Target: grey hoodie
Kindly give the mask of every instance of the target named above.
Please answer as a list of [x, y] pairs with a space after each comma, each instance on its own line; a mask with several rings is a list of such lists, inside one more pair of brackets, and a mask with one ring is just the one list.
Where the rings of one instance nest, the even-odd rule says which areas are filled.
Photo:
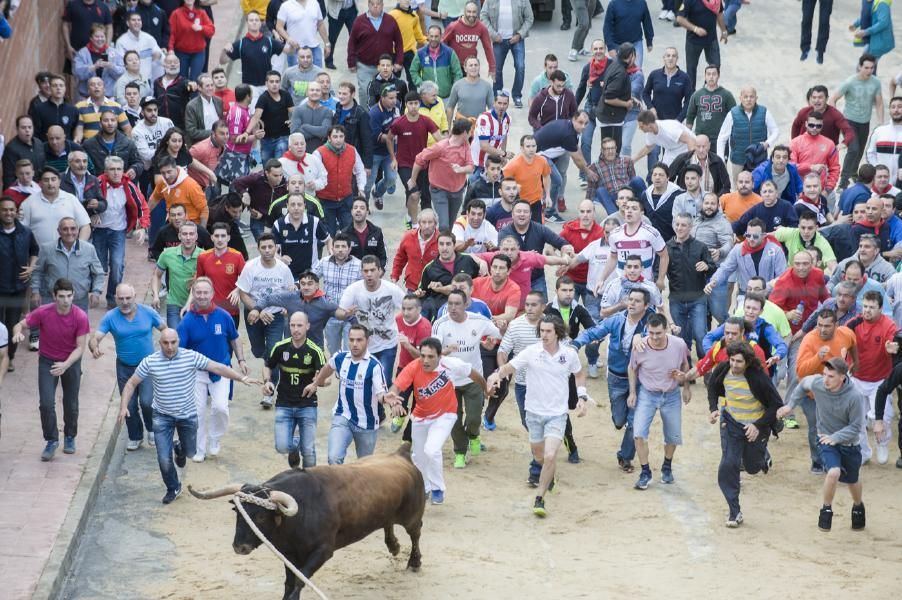
[[786, 406], [792, 408], [796, 407], [808, 391], [815, 396], [817, 416], [817, 429], [819, 435], [829, 435], [836, 444], [849, 445], [858, 443], [863, 419], [862, 408], [863, 397], [858, 387], [847, 378], [843, 386], [836, 392], [828, 391], [824, 385], [824, 377], [820, 375], [811, 375], [802, 379], [794, 390]]
[[734, 234], [730, 223], [719, 209], [713, 217], [707, 218], [700, 211], [695, 219], [691, 233], [693, 237], [705, 244], [710, 249], [720, 249], [718, 265], [723, 263], [734, 244]]

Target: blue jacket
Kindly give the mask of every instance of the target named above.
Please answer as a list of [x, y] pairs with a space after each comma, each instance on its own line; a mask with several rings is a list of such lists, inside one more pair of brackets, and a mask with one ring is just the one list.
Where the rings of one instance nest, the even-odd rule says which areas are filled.
[[870, 197], [872, 193], [868, 185], [860, 182], [856, 182], [844, 190], [841, 195], [839, 201], [839, 207], [842, 214], [851, 214], [854, 207], [858, 204], [865, 203]]
[[0, 263], [0, 293], [7, 295], [14, 295], [26, 291], [29, 286], [29, 281], [18, 279], [22, 268], [28, 265], [31, 257], [38, 256], [40, 249], [30, 229], [16, 220], [13, 231], [8, 234], [0, 230], [0, 255], [3, 259]]
[[[790, 175], [790, 180], [780, 197], [793, 205], [803, 191], [803, 182], [796, 165], [789, 163], [787, 169]], [[772, 167], [772, 160], [766, 160], [755, 168], [752, 174], [753, 178], [754, 191], [759, 194], [762, 183], [765, 181], [773, 180]]]
[[[754, 331], [749, 335], [749, 339], [758, 343], [765, 352], [766, 356], [776, 356], [782, 359], [786, 357], [788, 349], [783, 339], [777, 331], [770, 323], [759, 317], [754, 326]], [[715, 343], [723, 337], [724, 325], [722, 324], [715, 329], [706, 334], [703, 340], [703, 350], [707, 353]]]
[[641, 42], [644, 30], [645, 47], [652, 47], [654, 35], [653, 23], [645, 0], [611, 0], [605, 13], [603, 28], [603, 37], [608, 50], [616, 49], [621, 43], [628, 42], [632, 43]]
[[[584, 331], [570, 343], [577, 349], [591, 342], [601, 341], [610, 336], [608, 347], [608, 369], [610, 373], [620, 377], [627, 377], [632, 345], [628, 343], [629, 351], [623, 352], [622, 343], [627, 315], [627, 311], [623, 310], [602, 320], [599, 324], [592, 328]], [[639, 321], [635, 334], [644, 334], [646, 330], [647, 319], [655, 312], [650, 307]]]
[[658, 119], [674, 119], [683, 122], [687, 114], [689, 100], [694, 90], [694, 86], [685, 71], [678, 68], [677, 72], [670, 78], [665, 74], [664, 69], [660, 68], [650, 72], [646, 81], [642, 99], [647, 108], [655, 107]]
[[[864, 28], [864, 32], [867, 34], [868, 52], [878, 58], [890, 52], [895, 48], [895, 44], [892, 24], [890, 0], [874, 0], [871, 11], [871, 26]], [[855, 25], [861, 25], [857, 21]]]
[[731, 113], [733, 125], [730, 137], [729, 159], [733, 164], [742, 165], [747, 161], [745, 151], [748, 146], [766, 141], [767, 136], [766, 114], [767, 108], [757, 103], [752, 111], [751, 116], [747, 116], [743, 107], [739, 105], [731, 109]]
[[384, 111], [378, 102], [369, 109], [369, 122], [372, 139], [373, 154], [384, 155], [388, 155], [388, 150], [385, 142], [380, 140], [380, 136], [388, 132], [392, 123], [399, 115], [397, 107], [389, 111]]

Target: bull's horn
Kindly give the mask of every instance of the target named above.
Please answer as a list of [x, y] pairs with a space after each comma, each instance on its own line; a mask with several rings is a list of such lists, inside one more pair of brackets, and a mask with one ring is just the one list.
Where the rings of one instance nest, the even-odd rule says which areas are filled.
[[214, 490], [204, 492], [194, 490], [191, 485], [188, 485], [188, 490], [191, 495], [197, 498], [206, 500], [231, 495], [233, 495], [241, 489], [241, 484], [233, 484], [228, 486]]
[[269, 497], [277, 506], [280, 512], [284, 515], [288, 517], [294, 516], [298, 511], [298, 502], [291, 496], [284, 492], [275, 490], [270, 492]]

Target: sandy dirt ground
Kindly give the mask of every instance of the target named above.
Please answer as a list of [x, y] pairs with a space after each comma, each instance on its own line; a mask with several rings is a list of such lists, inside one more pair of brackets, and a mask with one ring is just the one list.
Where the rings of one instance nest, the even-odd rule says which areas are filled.
[[[400, 528], [401, 555], [391, 558], [379, 532], [337, 553], [314, 578], [330, 598], [385, 599], [438, 598], [623, 598], [640, 596], [675, 599], [718, 593], [757, 598], [847, 597], [892, 593], [902, 579], [898, 566], [902, 551], [901, 494], [902, 472], [889, 465], [862, 468], [868, 525], [864, 532], [850, 531], [851, 499], [843, 487], [836, 496], [834, 530], [827, 535], [816, 528], [822, 478], [810, 475], [805, 429], [786, 432], [770, 446], [776, 464], [767, 476], [743, 476], [742, 505], [747, 522], [738, 530], [725, 529], [726, 505], [715, 482], [720, 454], [718, 428], [707, 423], [706, 391], [699, 381], [683, 414], [684, 443], [674, 458], [675, 485], [653, 484], [645, 493], [633, 490], [635, 476], [619, 472], [614, 456], [622, 435], [611, 424], [605, 381], [590, 381], [589, 392], [601, 405], [573, 423], [583, 463], [560, 465], [558, 491], [547, 499], [549, 518], [540, 521], [530, 512], [534, 494], [526, 484], [528, 444], [511, 397], [500, 410], [497, 430], [482, 435], [489, 450], [463, 470], [450, 469], [450, 441], [446, 446], [447, 496], [443, 507], [427, 506], [422, 541], [423, 569], [417, 574], [404, 571], [411, 544]], [[186, 495], [167, 508], [158, 503], [164, 492], [153, 452], [147, 449], [126, 454], [122, 440], [85, 535], [74, 575], [62, 597], [83, 599], [118, 598], [185, 600], [281, 597], [284, 570], [278, 560], [262, 547], [249, 556], [237, 556], [231, 549], [236, 517], [225, 499], [203, 502]], [[789, 124], [811, 84], [825, 82], [833, 89], [851, 73], [855, 58], [843, 29], [858, 10], [852, 3], [834, 8], [833, 35], [825, 66], [798, 62], [799, 2], [756, 1], [739, 13], [739, 34], [724, 50], [724, 85], [735, 92], [749, 80], [758, 85], [762, 103], [774, 112], [787, 140]], [[235, 482], [262, 482], [287, 466], [273, 449], [273, 413], [260, 410], [257, 393], [242, 387], [232, 405], [232, 421], [221, 456], [198, 466], [190, 462], [183, 479], [199, 489]], [[562, 65], [576, 78], [582, 65], [565, 61], [571, 32], [559, 32], [557, 16], [552, 24], [538, 24], [527, 41], [527, 85], [539, 71], [547, 48], [557, 49]], [[683, 34], [656, 20], [657, 39], [645, 71], [658, 67], [665, 45], [684, 47]], [[391, 252], [400, 234], [400, 202], [389, 202], [372, 220], [385, 228]], [[318, 438], [319, 459], [325, 461], [325, 441], [333, 399], [323, 393]], [[663, 456], [659, 421], [652, 428], [651, 463], [657, 477]], [[376, 452], [393, 452], [401, 437], [382, 431]], [[571, 219], [581, 193], [572, 168], [568, 193]], [[514, 111], [513, 141], [526, 131], [526, 110]], [[880, 62], [885, 80], [902, 65], [898, 55]], [[588, 40], [600, 33], [601, 20], [595, 20]]]

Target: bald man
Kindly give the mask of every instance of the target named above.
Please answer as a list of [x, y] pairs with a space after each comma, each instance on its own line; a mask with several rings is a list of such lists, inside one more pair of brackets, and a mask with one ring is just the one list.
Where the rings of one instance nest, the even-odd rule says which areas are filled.
[[[173, 329], [167, 328], [162, 331], [159, 340], [160, 350], [143, 358], [124, 386], [121, 395], [120, 411], [117, 421], [120, 425], [130, 416], [129, 405], [136, 389], [147, 379], [151, 381], [154, 395], [153, 408], [153, 428], [160, 471], [167, 490], [161, 502], [168, 505], [179, 496], [182, 490], [176, 466], [184, 468], [186, 464], [186, 457], [196, 453], [197, 413], [195, 398], [195, 387], [197, 371], [204, 371], [244, 383], [260, 385], [260, 381], [241, 374], [227, 366], [208, 359], [195, 351], [180, 347], [178, 333]], [[179, 441], [173, 441], [177, 431]]]
[[740, 105], [733, 108], [725, 118], [717, 139], [717, 154], [726, 157], [727, 142], [731, 143], [728, 158], [734, 184], [746, 161], [746, 147], [761, 144], [767, 152], [776, 144], [780, 131], [774, 118], [764, 105], [759, 104], [756, 88], [747, 85], [740, 90]]

